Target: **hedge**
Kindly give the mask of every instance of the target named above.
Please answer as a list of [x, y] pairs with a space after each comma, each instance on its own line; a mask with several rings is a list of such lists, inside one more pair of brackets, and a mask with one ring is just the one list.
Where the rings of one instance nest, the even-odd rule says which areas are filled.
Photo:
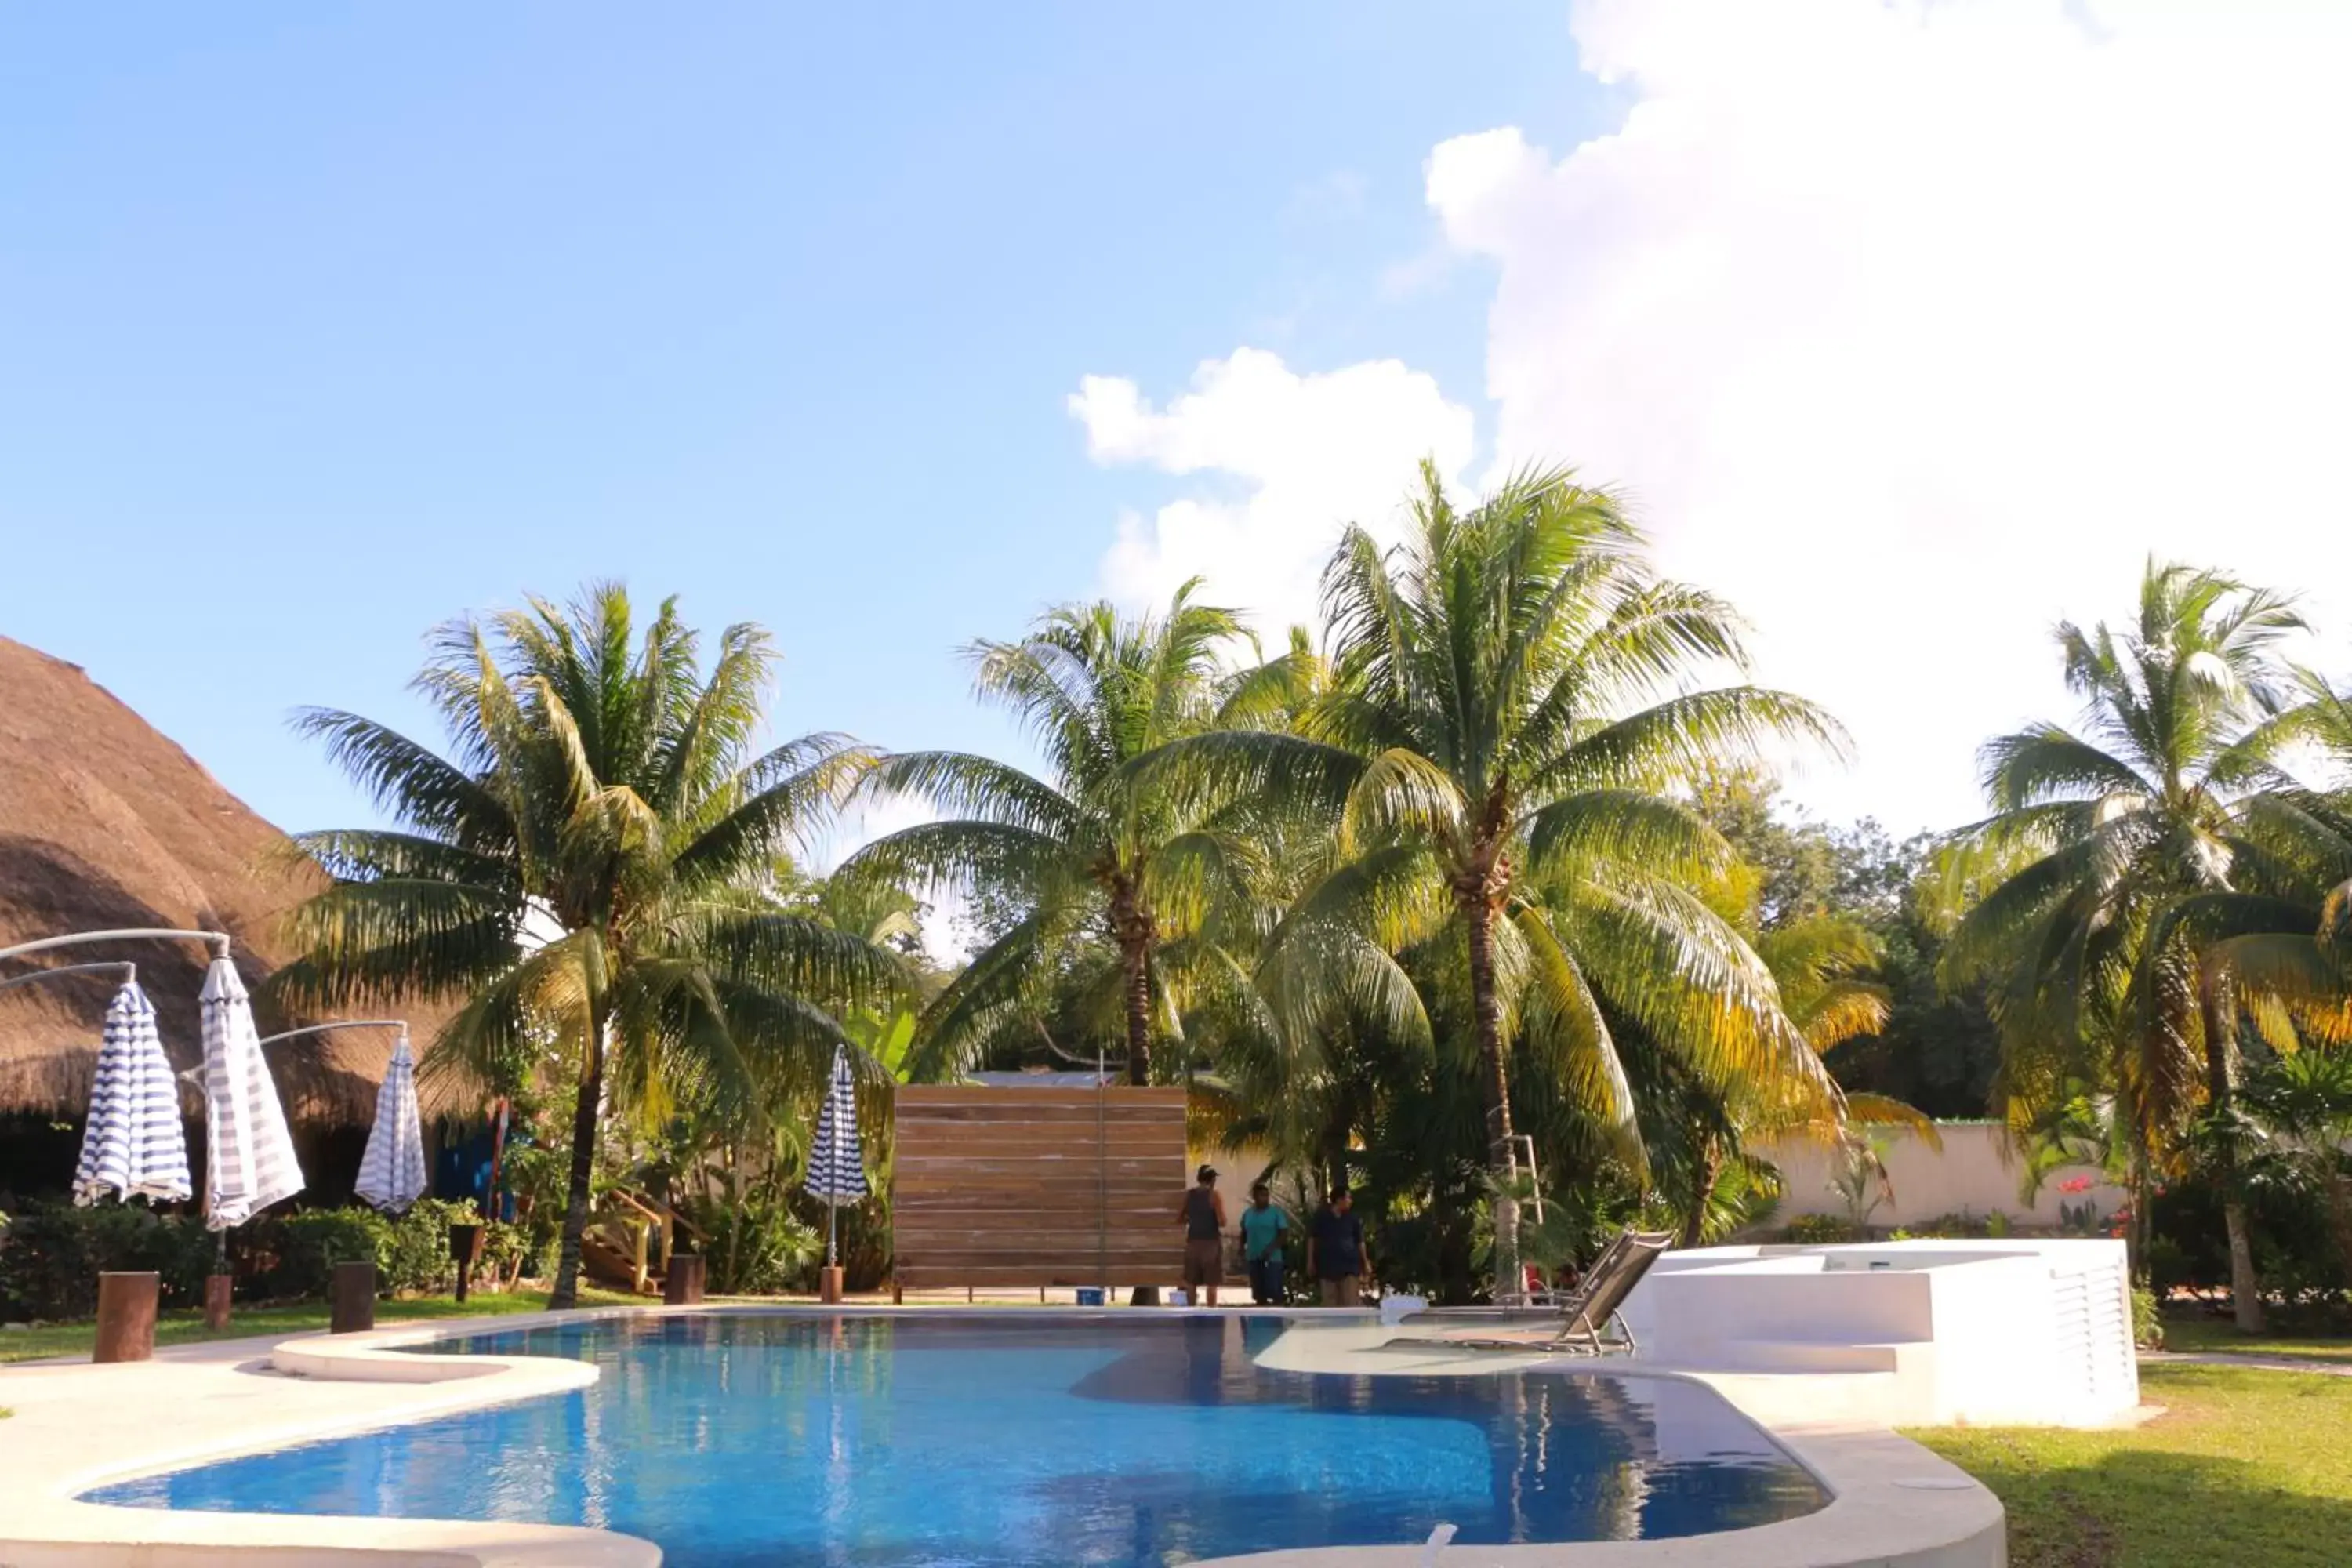
[[[97, 1275], [103, 1270], [150, 1270], [158, 1272], [165, 1307], [200, 1306], [205, 1279], [215, 1268], [216, 1239], [195, 1215], [157, 1214], [142, 1205], [105, 1204], [86, 1210], [60, 1205], [36, 1205], [15, 1214], [0, 1235], [0, 1320], [62, 1321], [87, 1317], [95, 1312]], [[325, 1295], [337, 1262], [373, 1260], [383, 1293], [446, 1291], [455, 1285], [456, 1267], [449, 1254], [448, 1229], [453, 1223], [480, 1223], [472, 1204], [425, 1199], [396, 1218], [362, 1207], [298, 1210], [265, 1215], [230, 1233], [229, 1250], [240, 1300], [294, 1300]], [[510, 1269], [527, 1246], [519, 1229], [494, 1224], [486, 1238], [484, 1271]]]

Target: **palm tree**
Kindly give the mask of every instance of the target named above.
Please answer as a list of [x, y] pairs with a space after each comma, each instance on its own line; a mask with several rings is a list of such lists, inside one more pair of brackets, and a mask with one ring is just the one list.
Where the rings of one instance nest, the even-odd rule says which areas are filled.
[[[2067, 683], [2085, 702], [2084, 733], [2046, 723], [1991, 741], [1983, 751], [1985, 784], [1996, 814], [1959, 834], [1954, 875], [1990, 872], [1990, 889], [1961, 920], [1947, 960], [1948, 973], [1993, 975], [2004, 1044], [2004, 1093], [2027, 1103], [2084, 1078], [2120, 1090], [2142, 1160], [2179, 1143], [2193, 1113], [2226, 1114], [2235, 1081], [2242, 980], [2208, 900], [2244, 892], [2243, 869], [2261, 858], [2247, 832], [2284, 781], [2271, 759], [2288, 731], [2275, 721], [2289, 695], [2276, 645], [2304, 623], [2286, 599], [2217, 573], [2151, 562], [2143, 576], [2137, 618], [2122, 631], [2059, 626]], [[2263, 1314], [2242, 1203], [2223, 1154], [2222, 1183], [2238, 1325], [2258, 1331]]]
[[[1494, 1184], [1496, 1290], [1518, 1289], [1515, 1200], [1521, 1170], [1510, 1095], [1510, 1037], [1552, 1055], [1570, 1090], [1636, 1158], [1633, 1104], [1612, 1030], [1618, 1016], [1716, 1082], [1744, 1075], [1815, 1104], [1835, 1098], [1815, 1055], [1781, 1013], [1771, 977], [1739, 935], [1691, 890], [1729, 863], [1730, 847], [1668, 788], [1781, 739], [1837, 742], [1835, 724], [1801, 699], [1751, 687], [1678, 690], [1702, 667], [1741, 660], [1740, 631], [1729, 609], [1708, 594], [1653, 576], [1617, 499], [1559, 471], [1520, 473], [1475, 507], [1458, 509], [1427, 464], [1405, 542], [1385, 550], [1361, 527], [1347, 531], [1323, 581], [1332, 677], [1293, 731], [1236, 729], [1172, 742], [1138, 771], [1197, 805], [1246, 801], [1320, 805], [1336, 826], [1339, 865], [1286, 915], [1276, 945], [1340, 927], [1373, 932], [1382, 952], [1436, 943], [1444, 984], [1458, 986], [1477, 1066]], [[1365, 983], [1381, 977], [1354, 965], [1341, 972]]]
[[708, 673], [671, 600], [637, 638], [625, 591], [606, 583], [564, 608], [533, 598], [527, 608], [444, 626], [415, 686], [438, 710], [453, 744], [446, 755], [352, 712], [310, 709], [297, 721], [394, 820], [394, 828], [313, 832], [296, 840], [335, 880], [289, 917], [302, 955], [278, 979], [290, 995], [321, 1005], [462, 998], [426, 1058], [432, 1070], [486, 1073], [551, 1033], [579, 1064], [555, 1308], [574, 1304], [601, 1113], [609, 1099], [633, 1101], [658, 1122], [674, 1098], [762, 1105], [782, 1087], [818, 1079], [842, 1034], [830, 1009], [890, 993], [899, 982], [895, 960], [868, 942], [776, 908], [766, 885], [780, 855], [819, 808], [838, 798], [870, 758], [835, 735], [810, 735], [757, 755], [752, 747], [774, 657], [766, 633], [748, 624], [728, 628]]
[[1220, 688], [1220, 655], [1242, 632], [1233, 612], [1192, 603], [1195, 582], [1178, 589], [1163, 616], [1125, 618], [1107, 602], [1053, 609], [1019, 642], [977, 641], [971, 648], [979, 695], [1011, 709], [1045, 752], [1052, 782], [995, 760], [962, 752], [926, 752], [888, 755], [871, 773], [869, 789], [922, 799], [947, 817], [887, 835], [852, 856], [842, 874], [904, 886], [945, 886], [1006, 909], [1010, 923], [929, 1005], [919, 1046], [923, 1071], [947, 1077], [970, 1066], [995, 1030], [1041, 1011], [1057, 982], [1095, 985], [1121, 1022], [1129, 1081], [1143, 1085], [1153, 1076], [1153, 1042], [1172, 1016], [1160, 955], [1167, 942], [1198, 923], [1217, 891], [1230, 882], [1242, 844], [1181, 813], [1130, 765], [1155, 749], [1212, 723]]

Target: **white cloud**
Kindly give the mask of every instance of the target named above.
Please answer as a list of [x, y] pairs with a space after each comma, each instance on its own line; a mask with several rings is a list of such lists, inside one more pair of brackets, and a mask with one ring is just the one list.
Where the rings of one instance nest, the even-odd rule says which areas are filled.
[[[1621, 126], [1556, 156], [1508, 127], [1444, 142], [1425, 169], [1444, 254], [1494, 268], [1485, 388], [1496, 405], [1495, 465], [1564, 460], [1625, 489], [1670, 571], [1726, 593], [1757, 623], [1761, 678], [1818, 697], [1847, 720], [1862, 753], [1852, 774], [1815, 770], [1799, 792], [1831, 812], [1874, 811], [1897, 829], [1973, 816], [1975, 746], [2027, 717], [2071, 717], [2046, 635], [2055, 620], [2124, 616], [2146, 554], [2206, 562], [2309, 594], [2333, 669], [2352, 666], [2352, 539], [2334, 468], [2352, 420], [2352, 5], [2228, 0], [1587, 0], [1570, 11], [1585, 68], [1631, 99]], [[1333, 522], [1392, 503], [1416, 455], [1434, 447], [1449, 474], [1468, 458], [1472, 421], [1426, 378], [1386, 361], [1303, 378], [1247, 350], [1202, 367], [1192, 393], [1154, 412], [1129, 381], [1090, 379], [1073, 402], [1098, 460], [1238, 476], [1245, 500], [1195, 495], [1124, 525], [1104, 575], [1122, 594], [1148, 598], [1198, 571], [1223, 595], [1297, 614]], [[1407, 291], [1439, 265], [1425, 256], [1392, 268], [1391, 287]]]
[[[2056, 618], [2124, 615], [2144, 554], [2182, 555], [2284, 585], [2326, 590], [2352, 566], [2333, 459], [2352, 420], [2352, 215], [2340, 163], [2352, 141], [2352, 7], [2068, 4], [2063, 0], [1595, 0], [1572, 13], [1585, 66], [1635, 95], [1622, 128], [1555, 158], [1508, 128], [1444, 142], [1429, 159], [1426, 193], [1451, 245], [1497, 268], [1486, 353], [1499, 463], [1563, 457], [1629, 490], [1672, 570], [1729, 594], [1759, 626], [1765, 676], [1831, 703], [1856, 731], [1863, 762], [1848, 780], [1810, 779], [1805, 792], [1836, 810], [1873, 809], [1901, 826], [1973, 812], [1972, 751], [1981, 737], [2033, 714], [2069, 717], [2045, 633]], [[2338, 596], [2330, 645], [2341, 668], [2352, 596]]]
[[1209, 601], [1242, 607], [1269, 634], [1313, 615], [1317, 574], [1332, 542], [1349, 521], [1388, 533], [1424, 454], [1451, 479], [1469, 461], [1474, 427], [1470, 411], [1446, 401], [1433, 378], [1393, 361], [1367, 362], [1328, 374], [1299, 374], [1270, 353], [1244, 347], [1197, 369], [1190, 391], [1155, 408], [1130, 379], [1087, 376], [1068, 406], [1087, 430], [1090, 456], [1100, 464], [1145, 463], [1174, 475], [1219, 475], [1241, 484], [1238, 497], [1202, 490], [1163, 505], [1149, 519], [1128, 515], [1101, 568], [1105, 592], [1137, 607], [1161, 604], [1178, 584], [1196, 574], [1209, 578]]

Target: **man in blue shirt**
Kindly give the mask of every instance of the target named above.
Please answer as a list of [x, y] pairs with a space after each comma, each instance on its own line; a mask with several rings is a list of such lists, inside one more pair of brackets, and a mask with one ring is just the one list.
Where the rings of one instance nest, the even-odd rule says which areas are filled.
[[1352, 1213], [1351, 1195], [1346, 1187], [1334, 1188], [1310, 1227], [1307, 1258], [1308, 1274], [1318, 1281], [1321, 1303], [1328, 1307], [1355, 1307], [1360, 1304], [1362, 1284], [1370, 1273], [1361, 1219]]
[[1242, 1212], [1240, 1226], [1253, 1301], [1258, 1305], [1282, 1304], [1286, 1301], [1284, 1240], [1290, 1225], [1286, 1212], [1271, 1203], [1269, 1185], [1261, 1180], [1252, 1185], [1250, 1205]]

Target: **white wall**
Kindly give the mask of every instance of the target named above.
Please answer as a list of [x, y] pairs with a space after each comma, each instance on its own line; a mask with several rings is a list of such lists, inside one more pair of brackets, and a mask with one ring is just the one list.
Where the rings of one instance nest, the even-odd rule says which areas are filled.
[[2106, 1238], [1913, 1242], [1811, 1247], [1727, 1247], [1664, 1254], [1627, 1302], [1622, 1316], [1640, 1343], [1640, 1359], [1679, 1370], [1739, 1373], [1848, 1374], [1868, 1380], [1871, 1404], [1887, 1422], [2098, 1426], [2135, 1409], [2138, 1397], [2123, 1243]]
[[[1942, 1123], [1940, 1153], [1907, 1130], [1879, 1130], [1894, 1196], [1871, 1213], [1867, 1224], [1883, 1230], [1963, 1213], [1980, 1218], [1997, 1210], [2025, 1228], [2056, 1229], [2061, 1202], [2076, 1206], [2089, 1199], [2103, 1217], [2126, 1205], [2126, 1195], [2087, 1167], [2067, 1167], [2048, 1176], [2032, 1204], [2021, 1203], [2018, 1190], [2024, 1170], [2000, 1124], [1980, 1122]], [[1830, 1182], [1838, 1160], [1833, 1151], [1811, 1142], [1791, 1140], [1759, 1146], [1756, 1152], [1780, 1167], [1784, 1180], [1780, 1222], [1803, 1214], [1846, 1215], [1846, 1205]], [[2077, 1177], [2091, 1177], [2095, 1184], [2082, 1193], [2063, 1192], [2061, 1183]]]

